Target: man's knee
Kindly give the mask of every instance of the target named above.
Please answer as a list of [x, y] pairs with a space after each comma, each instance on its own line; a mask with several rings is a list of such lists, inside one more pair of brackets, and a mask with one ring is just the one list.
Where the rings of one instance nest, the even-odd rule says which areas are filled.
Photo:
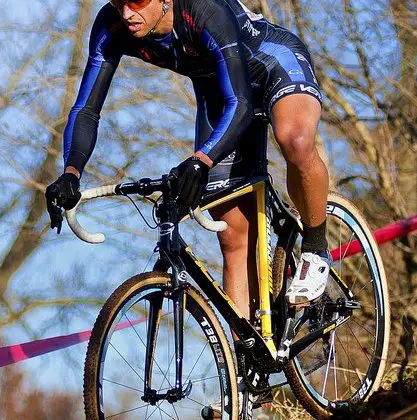
[[234, 229], [230, 227], [225, 231], [218, 233], [218, 236], [222, 253], [226, 257], [231, 254], [247, 252], [249, 239], [248, 231], [240, 229]]
[[285, 125], [276, 130], [275, 135], [276, 139], [280, 146], [286, 161], [291, 164], [300, 169], [302, 169], [312, 163], [317, 153], [315, 145], [315, 133], [300, 124], [295, 123]]

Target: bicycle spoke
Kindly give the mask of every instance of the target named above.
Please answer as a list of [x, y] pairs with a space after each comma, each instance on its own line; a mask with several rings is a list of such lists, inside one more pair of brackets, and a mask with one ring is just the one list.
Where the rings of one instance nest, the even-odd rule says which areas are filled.
[[[354, 394], [359, 387], [358, 388], [354, 388], [350, 383], [350, 379], [349, 381], [349, 386], [348, 386], [346, 391], [341, 395], [340, 399], [342, 400], [350, 393]], [[361, 383], [361, 381], [357, 379], [353, 385], [357, 384], [359, 381], [359, 386]], [[349, 375], [349, 379], [350, 377], [352, 375]]]
[[173, 409], [177, 418], [177, 420], [180, 420], [174, 404], [172, 404]]
[[330, 349], [329, 356], [327, 363], [325, 377], [322, 393], [322, 395], [320, 396], [324, 397], [324, 394], [327, 386], [327, 382], [329, 370], [331, 359], [332, 350], [334, 346], [334, 331], [332, 331], [332, 340]]
[[[335, 395], [336, 400], [338, 400], [338, 395], [337, 378], [336, 359], [336, 353], [334, 343], [334, 333], [332, 338], [333, 344], [333, 361], [334, 377]], [[335, 333], [335, 331], [332, 332]]]
[[369, 362], [371, 361], [368, 355], [359, 341], [356, 335], [351, 328], [350, 325], [347, 324], [347, 326], [351, 332], [359, 346], [362, 351], [365, 355]]
[[145, 414], [145, 418], [146, 420], [147, 416], [149, 408], [149, 404], [148, 403]]
[[[351, 389], [351, 376], [352, 375], [348, 374], [348, 388]], [[345, 344], [347, 344], [347, 348], [349, 348], [349, 336], [350, 335], [346, 334], [347, 343]], [[348, 371], [350, 367], [350, 361], [348, 358]], [[344, 326], [345, 331], [346, 330], [346, 326]]]
[[347, 245], [344, 253], [342, 257], [342, 259], [343, 261], [345, 257], [350, 246], [350, 245], [355, 237], [355, 234], [352, 232], [350, 239]]
[[367, 283], [356, 293], [357, 295], [368, 286], [369, 286], [369, 284], [373, 283], [373, 279], [372, 279]]
[[[338, 335], [336, 334], [335, 333], [336, 337], [341, 345], [342, 348], [347, 358], [350, 362], [352, 365], [353, 367], [354, 365], [351, 360]], [[361, 379], [355, 367], [354, 371], [358, 377], [358, 378], [361, 382]]]
[[162, 420], [162, 413], [166, 414], [168, 417], [174, 420], [176, 419], [173, 417], [160, 407], [160, 406], [162, 403], [159, 405], [160, 415]]
[[[139, 335], [134, 326], [126, 314], [124, 315], [132, 327], [139, 339], [143, 345], [146, 350], [146, 345], [142, 339]], [[152, 358], [152, 359], [155, 364], [158, 368], [162, 375], [164, 375], [163, 371], [162, 370], [153, 355]], [[170, 386], [172, 386], [171, 385], [168, 379], [167, 380], [168, 382]], [[146, 324], [146, 331], [147, 329], [147, 322]], [[146, 299], [145, 301], [145, 306], [146, 304]], [[147, 330], [146, 333], [147, 335]]]
[[131, 369], [139, 378], [143, 383], [144, 381], [144, 380], [139, 374], [133, 367], [114, 346], [111, 342], [109, 344], [118, 354], [125, 362]]
[[362, 257], [360, 261], [360, 265], [358, 270], [357, 270], [355, 278], [353, 282], [353, 284], [351, 288], [352, 293], [354, 293], [354, 288], [357, 281], [359, 277], [359, 275], [363, 262], [365, 259], [364, 255], [362, 255]]
[[142, 394], [143, 394], [143, 391], [140, 390], [126, 385], [122, 384], [118, 382], [114, 381], [104, 378], [103, 377], [103, 381], [104, 381], [121, 386], [122, 387], [136, 391]]
[[159, 406], [157, 404], [155, 408], [150, 414], [149, 417], [145, 417], [145, 420], [148, 420], [151, 416], [152, 418], [153, 413], [154, 413], [158, 410]]
[[195, 400], [188, 396], [186, 398], [191, 401], [195, 403], [201, 405], [199, 406], [205, 407], [205, 405]]
[[[163, 372], [163, 378], [164, 378], [162, 382], [158, 391], [159, 392], [160, 392], [165, 381], [166, 379], [169, 385], [169, 382], [167, 376], [169, 375], [169, 371], [173, 360], [174, 360], [175, 354], [176, 353], [174, 353], [171, 358], [169, 364], [165, 373], [165, 375]], [[170, 386], [171, 388], [171, 385]]]
[[149, 404], [147, 404], [145, 405], [139, 406], [132, 409], [122, 411], [122, 412], [110, 415], [111, 416], [106, 416], [105, 419], [109, 419], [118, 416], [143, 408], [147, 406], [149, 406]]
[[372, 335], [373, 338], [376, 338], [376, 335], [372, 334], [374, 333], [370, 331], [366, 328], [360, 323], [355, 320], [353, 315], [350, 319], [357, 325], [367, 332], [371, 335]]
[[190, 377], [196, 366], [208, 344], [208, 342], [207, 341], [193, 366], [186, 379], [184, 382], [186, 383]]
[[206, 378], [196, 380], [192, 380], [190, 381], [194, 384], [201, 382], [207, 381], [213, 379], [220, 378], [220, 376], [218, 375], [214, 376], [213, 376]]
[[[190, 379], [193, 385], [197, 383], [203, 382], [214, 379], [219, 378], [221, 377], [218, 375], [214, 376], [213, 376], [206, 378], [198, 379], [196, 380]], [[171, 389], [169, 387], [165, 387], [158, 390], [159, 392], [163, 392], [169, 390], [167, 389]]]

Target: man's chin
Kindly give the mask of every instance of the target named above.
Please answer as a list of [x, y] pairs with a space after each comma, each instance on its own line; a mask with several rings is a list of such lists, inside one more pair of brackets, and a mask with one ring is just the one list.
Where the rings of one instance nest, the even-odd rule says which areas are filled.
[[142, 30], [141, 31], [131, 32], [131, 35], [136, 38], [142, 38], [146, 36], [147, 32]]

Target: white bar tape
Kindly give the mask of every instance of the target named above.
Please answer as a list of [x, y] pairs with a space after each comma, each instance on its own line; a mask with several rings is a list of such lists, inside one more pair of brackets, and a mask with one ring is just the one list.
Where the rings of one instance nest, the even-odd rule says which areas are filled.
[[111, 185], [98, 187], [86, 190], [81, 193], [82, 195], [81, 199], [83, 200], [87, 200], [100, 197], [112, 195], [115, 195], [115, 189], [117, 185], [116, 183], [115, 185]]
[[66, 217], [69, 225], [74, 234], [83, 241], [94, 244], [101, 243], [105, 241], [105, 235], [101, 233], [93, 233], [89, 232], [82, 227], [79, 223], [76, 216], [76, 211], [81, 202], [91, 199], [100, 197], [107, 196], [115, 195], [115, 189], [116, 185], [117, 184], [113, 185], [98, 187], [86, 190], [81, 193], [81, 198], [74, 208], [70, 210], [66, 211]]
[[[83, 241], [94, 244], [101, 243], [105, 241], [105, 235], [101, 233], [91, 233], [84, 229], [79, 223], [76, 216], [76, 212], [78, 207], [82, 201], [86, 201], [95, 198], [106, 196], [116, 195], [115, 191], [116, 185], [109, 185], [86, 190], [81, 193], [81, 198], [73, 209], [66, 211], [66, 217], [69, 225], [74, 234]], [[226, 222], [222, 221], [214, 221], [204, 216], [200, 208], [198, 207], [193, 212], [193, 216], [201, 226], [210, 231], [217, 232], [226, 230], [228, 226]]]
[[197, 207], [197, 208], [193, 210], [193, 216], [195, 219], [201, 226], [210, 231], [216, 232], [225, 231], [228, 227], [227, 223], [223, 221], [214, 221], [210, 219], [203, 215], [203, 213], [200, 208], [201, 207]]

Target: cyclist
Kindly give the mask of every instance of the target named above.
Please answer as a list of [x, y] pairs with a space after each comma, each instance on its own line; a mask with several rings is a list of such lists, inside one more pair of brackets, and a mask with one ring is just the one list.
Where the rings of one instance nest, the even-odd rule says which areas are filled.
[[[64, 135], [64, 151], [65, 173], [46, 189], [47, 206], [51, 219], [51, 227], [60, 230], [62, 222], [61, 208], [71, 209], [79, 199], [79, 180], [95, 145], [100, 112], [113, 76], [123, 55], [132, 56], [191, 78], [197, 99], [196, 138], [195, 153], [171, 171], [177, 176], [178, 201], [185, 209], [197, 207], [204, 191], [211, 192], [239, 181], [252, 170], [257, 145], [253, 143], [253, 108], [261, 105], [270, 119], [275, 137], [287, 162], [288, 192], [300, 213], [304, 227], [301, 261], [286, 297], [291, 304], [306, 303], [319, 297], [324, 291], [331, 262], [325, 237], [326, 205], [328, 190], [328, 174], [315, 146], [315, 136], [321, 113], [321, 95], [307, 48], [294, 34], [267, 21], [262, 15], [252, 13], [238, 0], [113, 0], [99, 11], [91, 32], [88, 60], [76, 102], [70, 113]], [[255, 201], [246, 197], [226, 203], [211, 211], [213, 219], [227, 221], [229, 228], [218, 235], [224, 259], [224, 288], [245, 316], [252, 319], [258, 303], [256, 256], [257, 239]]]

